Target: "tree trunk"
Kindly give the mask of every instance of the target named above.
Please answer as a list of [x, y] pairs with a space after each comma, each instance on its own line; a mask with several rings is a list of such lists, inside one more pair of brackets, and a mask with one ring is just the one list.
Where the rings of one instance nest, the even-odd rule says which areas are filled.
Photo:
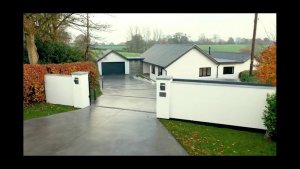
[[255, 44], [256, 33], [257, 21], [257, 15], [259, 14], [255, 13], [254, 25], [253, 36], [252, 41], [251, 56], [250, 68], [249, 75], [252, 76], [253, 76], [253, 62], [254, 58]]
[[89, 48], [90, 43], [89, 38], [90, 40], [89, 29], [89, 16], [87, 12], [87, 38], [86, 36], [87, 40], [86, 39], [87, 44], [85, 54], [85, 60], [87, 61], [88, 60]]
[[37, 64], [38, 62], [39, 56], [37, 52], [37, 49], [35, 43], [35, 39], [34, 34], [30, 33], [26, 33], [25, 35], [26, 43], [26, 47], [28, 52], [28, 56], [30, 64]]

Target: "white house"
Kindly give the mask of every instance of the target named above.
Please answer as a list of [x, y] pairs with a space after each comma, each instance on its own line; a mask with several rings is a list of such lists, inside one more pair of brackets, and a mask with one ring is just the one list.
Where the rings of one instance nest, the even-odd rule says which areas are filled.
[[151, 79], [155, 80], [157, 76], [166, 75], [174, 77], [172, 78], [183, 79], [238, 79], [239, 73], [245, 70], [249, 70], [250, 64], [250, 58], [249, 54], [240, 53], [218, 52], [214, 52], [209, 54], [202, 50], [196, 45], [190, 44], [156, 44], [150, 48], [140, 56], [144, 58], [143, 63], [143, 73], [149, 73]]
[[128, 58], [124, 56], [116, 51], [112, 50], [108, 50], [104, 51], [103, 55], [98, 58], [97, 61], [99, 71], [100, 75], [116, 75], [133, 74], [137, 74], [141, 73], [143, 68], [142, 61], [143, 58], [139, 57], [132, 57]]

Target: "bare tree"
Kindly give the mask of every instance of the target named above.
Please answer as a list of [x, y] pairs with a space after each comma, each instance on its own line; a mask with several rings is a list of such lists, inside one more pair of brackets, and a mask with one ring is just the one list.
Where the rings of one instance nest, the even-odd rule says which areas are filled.
[[142, 36], [145, 42], [144, 45], [144, 50], [146, 50], [150, 47], [151, 41], [151, 31], [147, 28], [143, 28], [141, 34], [142, 32]]
[[161, 30], [162, 29], [154, 29], [153, 32], [152, 36], [152, 40], [154, 40], [156, 42], [161, 42], [159, 41], [163, 38], [163, 34]]
[[87, 61], [91, 52], [90, 49], [90, 44], [92, 39], [99, 39], [101, 38], [95, 35], [96, 30], [97, 32], [104, 31], [110, 31], [111, 25], [106, 24], [94, 23], [94, 21], [92, 21], [91, 16], [88, 13], [84, 14], [75, 14], [75, 19], [74, 20], [69, 22], [71, 28], [78, 30], [84, 34], [86, 38], [86, 47], [85, 54], [85, 58]]
[[218, 43], [219, 39], [220, 39], [218, 35], [216, 34], [214, 34], [213, 37], [213, 41], [214, 43]]

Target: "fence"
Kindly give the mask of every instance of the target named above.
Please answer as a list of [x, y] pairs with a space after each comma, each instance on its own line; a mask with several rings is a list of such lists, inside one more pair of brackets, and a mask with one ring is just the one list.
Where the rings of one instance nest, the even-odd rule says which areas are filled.
[[261, 129], [266, 129], [263, 123], [263, 112], [265, 108], [267, 94], [275, 93], [276, 88], [268, 85], [251, 84], [247, 83], [233, 82], [226, 82], [203, 80], [195, 80], [173, 79], [170, 77], [159, 77], [157, 80], [157, 117], [169, 119], [170, 118], [181, 119], [204, 122], [228, 125], [252, 128]]

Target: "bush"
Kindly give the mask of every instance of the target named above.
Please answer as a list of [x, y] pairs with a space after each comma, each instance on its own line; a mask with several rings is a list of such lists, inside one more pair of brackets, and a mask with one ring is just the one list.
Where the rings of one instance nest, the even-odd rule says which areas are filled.
[[239, 78], [241, 82], [253, 82], [258, 83], [258, 78], [256, 76], [256, 72], [257, 71], [253, 70], [253, 76], [249, 76], [249, 70], [246, 70], [239, 73]]
[[[82, 61], [84, 60], [84, 53], [79, 48], [73, 47], [70, 46], [62, 42], [56, 42], [44, 41], [44, 42], [39, 38], [37, 37], [35, 41], [35, 42], [39, 56], [39, 63], [41, 64], [56, 63], [66, 63]], [[27, 51], [25, 46], [23, 50], [23, 63], [29, 63], [28, 60], [28, 56]]]
[[276, 94], [269, 95], [268, 93], [267, 98], [267, 103], [266, 108], [263, 115], [264, 125], [266, 126], [268, 135], [272, 137], [275, 137], [277, 135], [276, 120]]
[[26, 103], [40, 102], [45, 100], [44, 81], [44, 75], [47, 73], [46, 68], [44, 65], [32, 65], [26, 64], [24, 65], [23, 86], [23, 102]]
[[90, 84], [92, 88], [99, 86], [99, 73], [96, 64], [92, 62], [73, 62], [75, 63], [55, 64], [33, 65], [28, 64], [24, 64], [23, 97], [23, 102], [26, 104], [45, 101], [44, 75], [48, 73], [51, 74], [62, 74], [69, 75], [73, 72], [80, 71], [88, 71], [90, 75]]

